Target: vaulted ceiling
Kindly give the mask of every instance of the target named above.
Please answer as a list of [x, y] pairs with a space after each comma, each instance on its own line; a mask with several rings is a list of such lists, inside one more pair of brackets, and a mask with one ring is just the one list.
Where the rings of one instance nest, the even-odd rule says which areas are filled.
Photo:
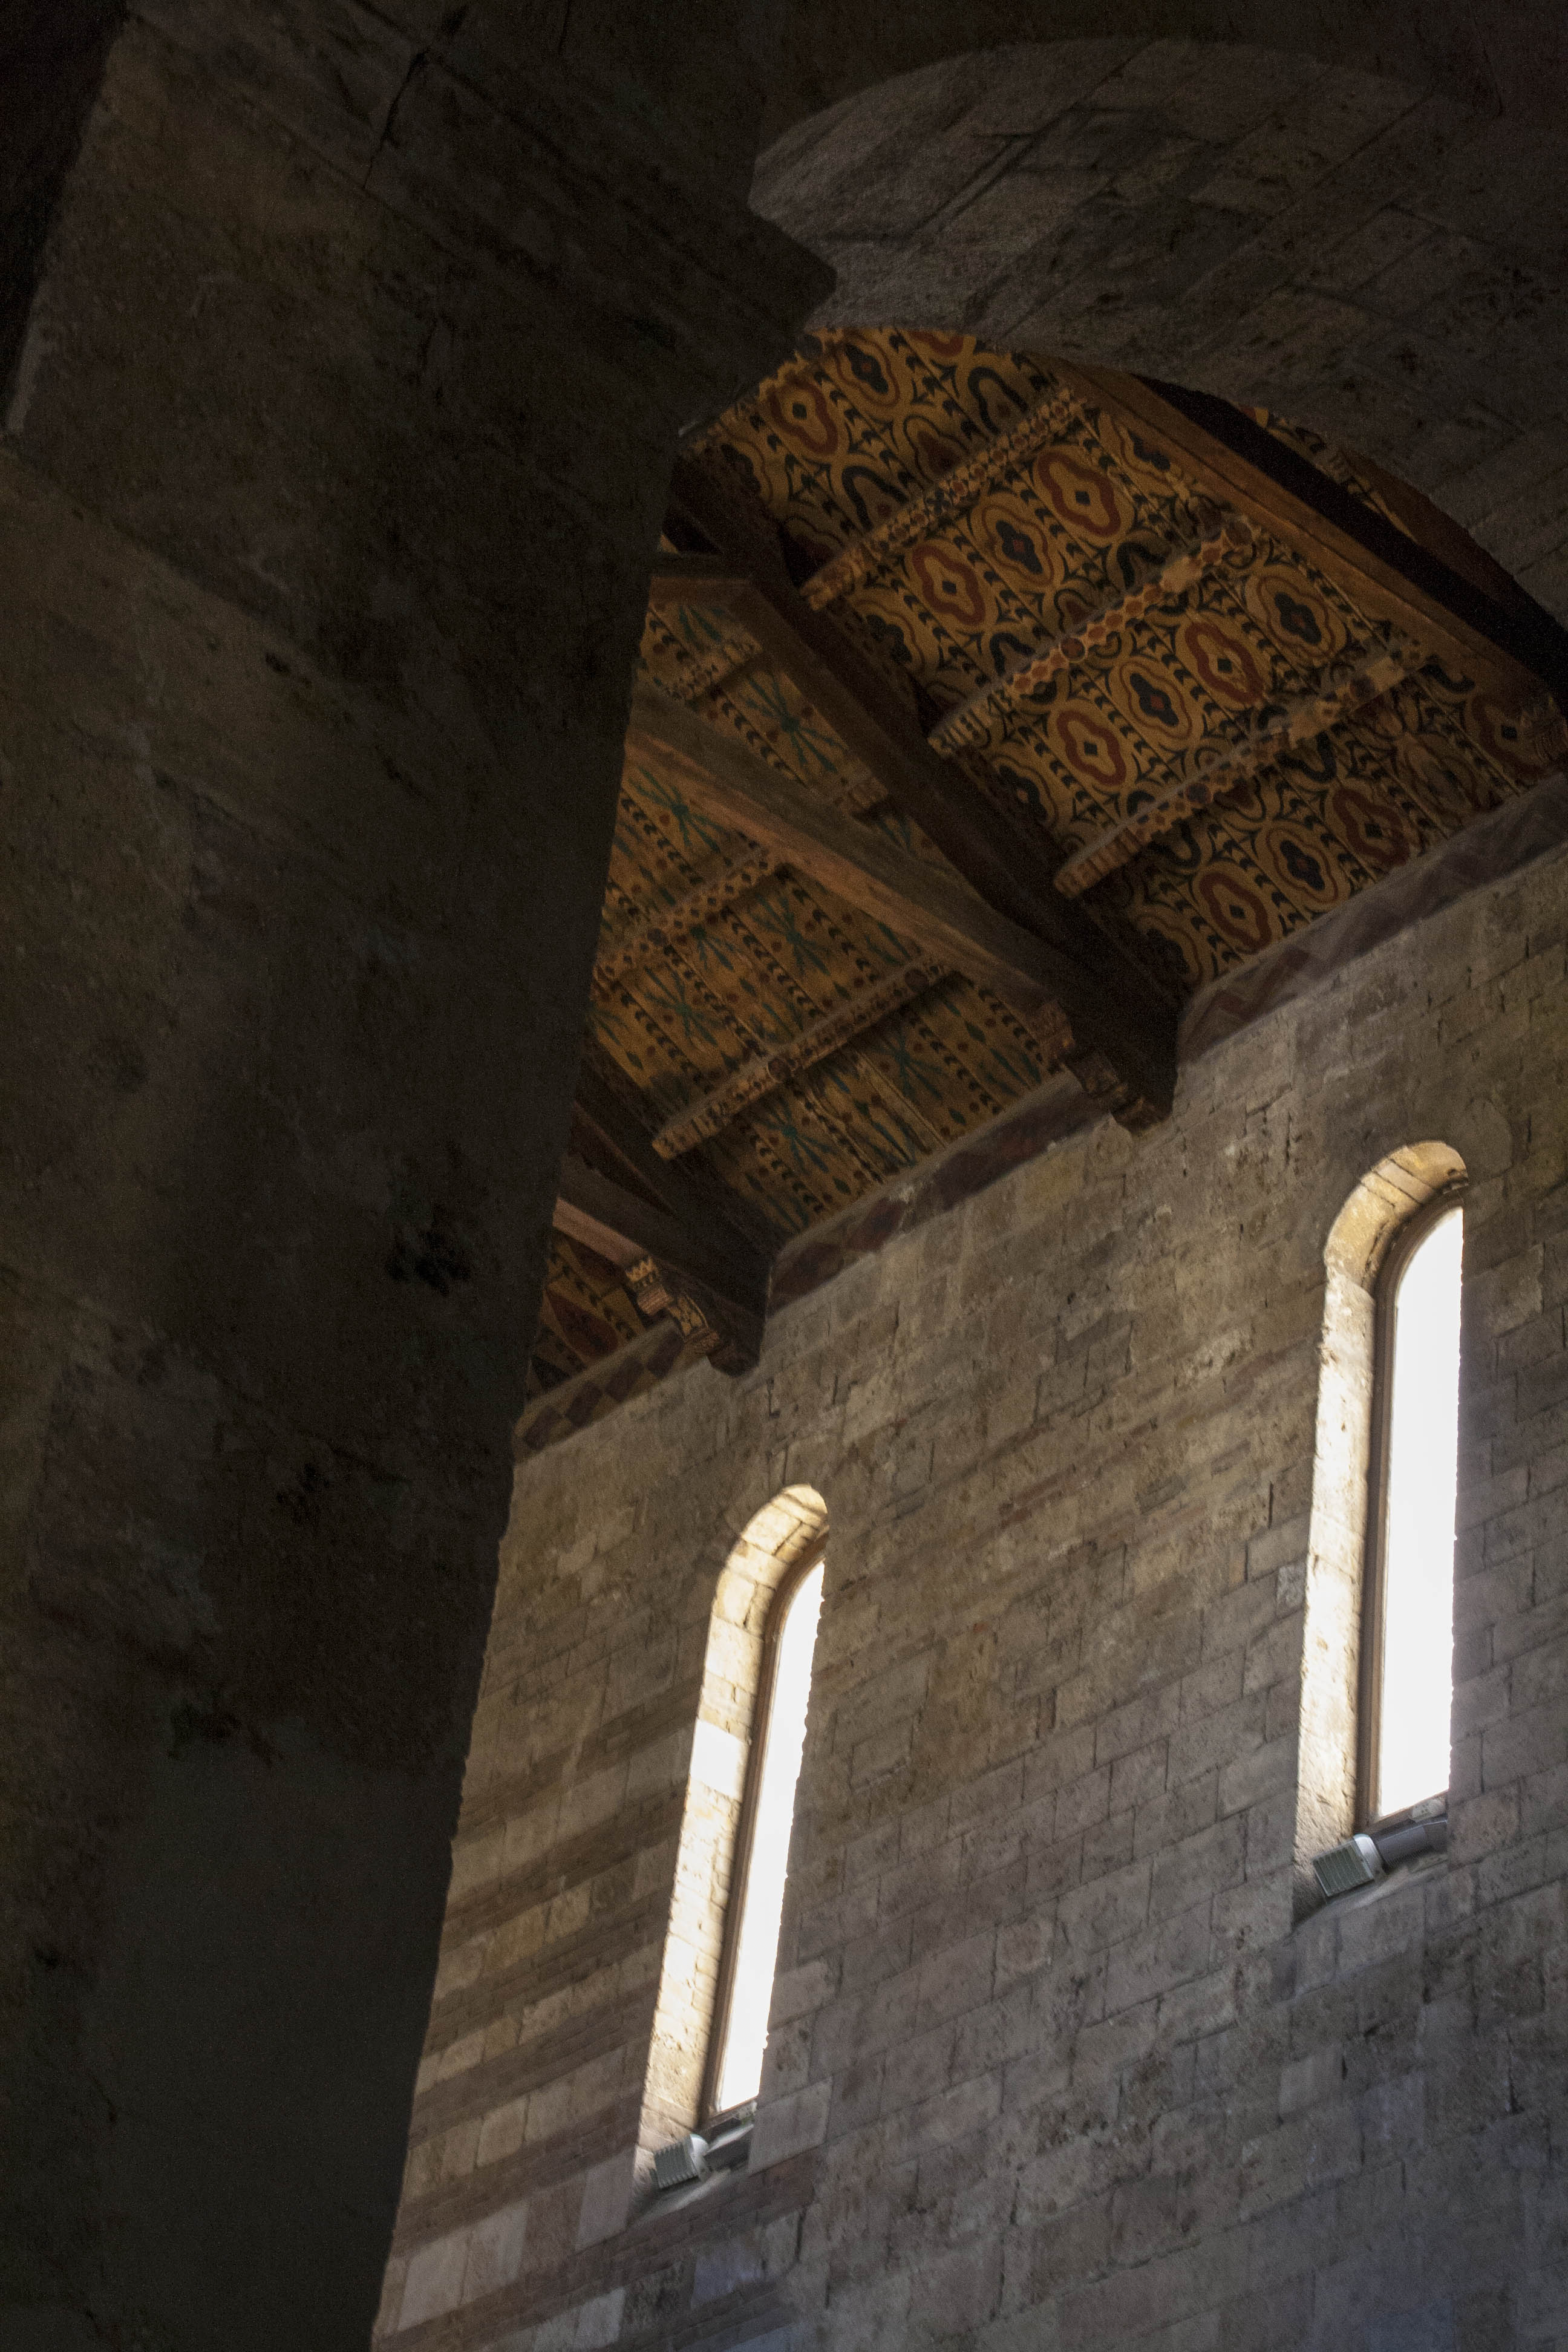
[[754, 1356], [774, 1253], [1005, 1114], [1065, 1067], [1095, 1105], [1137, 1129], [1169, 1110], [1181, 1006], [1194, 993], [1531, 786], [1562, 759], [1568, 642], [1518, 588], [1426, 500], [1285, 423], [1165, 387], [930, 332], [826, 334], [690, 444], [679, 466], [648, 609], [593, 992], [577, 1125], [565, 1167], [523, 1443], [545, 1444], [703, 1353], [732, 1368]]

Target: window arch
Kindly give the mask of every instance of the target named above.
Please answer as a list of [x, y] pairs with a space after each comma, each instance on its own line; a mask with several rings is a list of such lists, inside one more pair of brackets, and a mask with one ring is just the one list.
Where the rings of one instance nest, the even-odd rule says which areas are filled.
[[825, 1569], [821, 1549], [793, 1570], [775, 1593], [769, 1617], [742, 1812], [737, 1835], [701, 2105], [705, 2120], [755, 2098], [760, 2084], [784, 1890], [790, 1835], [804, 1740]]
[[[724, 1561], [708, 1617], [702, 1667], [638, 2131], [639, 2165], [714, 2116], [738, 1979], [753, 1989], [762, 1965], [756, 1957], [766, 1906], [754, 1909], [745, 1901], [747, 1849], [757, 1850], [753, 1793], [766, 1776], [769, 1718], [783, 1719], [771, 1702], [784, 1666], [788, 1630], [815, 1633], [812, 1580], [824, 1558], [828, 1520], [822, 1496], [807, 1486], [784, 1488], [753, 1516]], [[764, 1838], [781, 1897], [805, 1695], [802, 1692], [781, 1834]], [[763, 2038], [774, 1954], [765, 1950], [765, 1982], [750, 2005], [752, 2035], [759, 2006]], [[752, 1908], [752, 1950], [741, 1949], [747, 1909]], [[789, 1762], [787, 1739], [773, 1760]], [[809, 1685], [810, 1640], [806, 1640], [805, 1681]]]
[[1454, 1527], [1457, 1476], [1462, 1208], [1456, 1187], [1447, 1187], [1397, 1231], [1378, 1277], [1372, 1453], [1361, 1644], [1357, 1809], [1360, 1827], [1445, 1792], [1448, 1783]]
[[[1403, 1631], [1396, 1632], [1386, 1607], [1390, 1480], [1396, 1448], [1394, 1408], [1401, 1286], [1425, 1240], [1458, 1212], [1466, 1167], [1451, 1146], [1435, 1141], [1406, 1146], [1380, 1161], [1355, 1186], [1334, 1222], [1325, 1251], [1325, 1292], [1304, 1610], [1296, 1849], [1300, 1907], [1317, 1901], [1313, 1861], [1394, 1808], [1380, 1803], [1383, 1764], [1378, 1728], [1390, 1667], [1412, 1689], [1426, 1675], [1429, 1725], [1442, 1718], [1441, 1748], [1445, 1754], [1451, 1682], [1451, 1631], [1431, 1613], [1444, 1605], [1428, 1591], [1424, 1650], [1437, 1656], [1437, 1688], [1407, 1634], [1411, 1618], [1401, 1599]], [[1457, 1393], [1457, 1328], [1449, 1313], [1448, 1394]], [[1451, 1607], [1452, 1507], [1440, 1580]], [[1447, 1769], [1423, 1796], [1441, 1795]]]

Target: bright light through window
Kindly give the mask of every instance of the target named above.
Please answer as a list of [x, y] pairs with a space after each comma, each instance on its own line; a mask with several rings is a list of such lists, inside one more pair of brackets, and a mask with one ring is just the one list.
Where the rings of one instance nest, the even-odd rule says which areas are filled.
[[1383, 1591], [1382, 1670], [1373, 1814], [1379, 1818], [1447, 1790], [1449, 1772], [1454, 1528], [1456, 1495], [1462, 1215], [1457, 1206], [1436, 1223], [1415, 1249], [1399, 1276], [1393, 1305]]
[[763, 1735], [764, 1745], [755, 1801], [754, 1824], [736, 1938], [734, 1965], [715, 2094], [716, 2111], [723, 2111], [754, 2097], [759, 2088], [775, 1966], [795, 1792], [804, 1742], [814, 1647], [822, 1594], [823, 1570], [820, 1565], [803, 1580], [790, 1598], [778, 1636], [775, 1675]]

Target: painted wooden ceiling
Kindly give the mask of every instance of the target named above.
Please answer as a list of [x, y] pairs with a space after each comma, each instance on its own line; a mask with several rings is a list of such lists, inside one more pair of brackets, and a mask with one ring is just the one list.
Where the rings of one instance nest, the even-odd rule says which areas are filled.
[[[1517, 661], [1464, 662], [1453, 639], [1333, 560], [1333, 530], [1308, 541], [1226, 491], [1192, 432], [1162, 437], [1158, 409], [1117, 380], [948, 334], [886, 331], [825, 334], [699, 437], [687, 459], [751, 530], [772, 528], [805, 607], [827, 617], [971, 794], [1024, 823], [1059, 897], [1079, 908], [1158, 996], [1184, 1000], [1530, 786], [1552, 764], [1561, 721]], [[703, 1171], [752, 1232], [784, 1244], [990, 1122], [1047, 1078], [1064, 1050], [1061, 1026], [941, 963], [924, 945], [806, 877], [701, 803], [676, 768], [634, 730], [628, 748], [589, 1017], [587, 1055], [664, 1156]], [[651, 601], [641, 653], [647, 681], [823, 803], [945, 874], [948, 863], [731, 596], [666, 581]], [[624, 1270], [557, 1232], [532, 1381], [539, 1395], [637, 1341], [650, 1321]], [[1337, 492], [1415, 544], [1422, 502], [1289, 424], [1258, 413], [1250, 421]], [[1510, 587], [1447, 526], [1441, 554], [1496, 597]], [[681, 1332], [683, 1355], [701, 1347], [701, 1318]], [[667, 554], [692, 542], [673, 520]]]

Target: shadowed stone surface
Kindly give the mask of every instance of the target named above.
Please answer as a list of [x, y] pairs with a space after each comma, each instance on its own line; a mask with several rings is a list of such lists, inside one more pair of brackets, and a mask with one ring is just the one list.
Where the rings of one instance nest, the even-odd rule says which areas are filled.
[[[0, 802], [5, 819], [0, 1538], [0, 2345], [343, 2347], [366, 2340], [389, 2233], [458, 1797], [613, 821], [627, 688], [677, 431], [768, 364], [826, 278], [737, 201], [752, 142], [724, 7], [689, 17], [731, 100], [725, 137], [691, 154], [691, 125], [716, 111], [699, 79], [631, 108], [639, 66], [614, 11], [586, 26], [595, 71], [575, 80], [572, 43], [499, 12], [409, 13], [161, 5], [132, 13], [116, 41], [50, 228], [0, 447]], [[624, 72], [618, 117], [593, 79]]]
[[[1361, 37], [1332, 37], [1321, 15], [1316, 53], [1176, 38], [1045, 38], [1047, 12], [1012, 12], [1033, 43], [957, 55], [843, 99], [784, 132], [758, 164], [757, 206], [834, 263], [839, 283], [817, 321], [962, 328], [994, 344], [1091, 359], [1266, 406], [1380, 460], [1436, 499], [1559, 618], [1568, 614], [1568, 79], [1558, 27], [1523, 14], [1487, 44], [1487, 56], [1509, 64], [1507, 110], [1459, 67], [1468, 38], [1448, 56], [1374, 39], [1375, 71]], [[1524, 109], [1522, 94], [1551, 89], [1554, 103]]]
[[1330, 0], [1284, 12], [1264, 0], [877, 0], [848, 16], [827, 0], [792, 0], [786, 12], [783, 57], [770, 83], [764, 139], [842, 99], [943, 59], [1025, 42], [1063, 42], [1095, 37], [1133, 48], [1153, 43], [1180, 45], [1200, 62], [1239, 45], [1276, 52], [1272, 72], [1282, 79], [1310, 66], [1350, 66], [1362, 73], [1394, 76], [1483, 112], [1558, 127], [1568, 78], [1568, 49], [1561, 11], [1549, 0], [1506, 7], [1466, 5], [1466, 0], [1381, 0], [1381, 5]]
[[[1559, 843], [1508, 878], [1444, 905], [1184, 1066], [1171, 1122], [1137, 1139], [1102, 1120], [775, 1313], [757, 1370], [729, 1383], [703, 1365], [520, 1465], [472, 1751], [421, 2098], [381, 2330], [388, 2352], [554, 2352], [562, 2345], [875, 2347], [1210, 2347], [1242, 2352], [1554, 2346], [1568, 2300], [1562, 2134], [1568, 2105], [1568, 852]], [[1368, 1171], [1414, 1143], [1468, 1168], [1450, 1852], [1298, 1917], [1297, 1840], [1321, 1820], [1325, 1773], [1354, 1759], [1347, 1709], [1311, 1699], [1319, 1522], [1354, 1516], [1337, 1445], [1317, 1448], [1330, 1234]], [[627, 1994], [652, 1984], [677, 1892], [677, 1837], [715, 1593], [735, 1542], [767, 1499], [805, 1484], [821, 1492], [832, 1530], [772, 2022], [750, 2171], [627, 2209], [605, 2194], [653, 2050]]]
[[[770, 68], [763, 26], [729, 5], [14, 11], [5, 34], [0, 806], [6, 834], [0, 1083], [0, 2345], [5, 2352], [360, 2346], [367, 2338], [396, 2189], [598, 912], [627, 684], [679, 428], [749, 382], [826, 292], [742, 202]], [[793, 2314], [835, 2342], [1551, 2344], [1562, 2238], [1562, 861], [1396, 940], [1190, 1073], [1184, 1119], [1145, 1150], [1110, 1129], [1065, 1143], [782, 1317], [763, 1369], [738, 1391], [703, 1370], [540, 1460], [473, 1754], [479, 1794], [537, 1769], [510, 1861], [565, 1859], [547, 1924], [510, 1922], [441, 1983], [431, 2053], [452, 2080], [559, 2000], [531, 2137], [480, 2147], [479, 2101], [432, 2167], [409, 2342], [783, 2345]], [[1321, 12], [1298, 54], [1210, 45], [1257, 23], [796, 12], [762, 206], [846, 275], [838, 314], [961, 321], [1277, 404], [1429, 489], [1560, 613], [1564, 605], [1559, 38], [1551, 16]], [[1286, 1940], [1293, 1644], [1324, 1231], [1347, 1188], [1414, 1120], [1453, 1138], [1477, 1179], [1453, 1862]], [[652, 1988], [682, 1771], [693, 1631], [744, 1517], [790, 1476], [818, 1477], [842, 1538], [796, 1901], [756, 2172], [624, 2233], [642, 1988]], [[960, 43], [1066, 37], [1058, 49], [942, 63]], [[614, 1927], [616, 2030], [591, 2021]], [[482, 2156], [513, 2168], [504, 2200], [473, 2201]]]

